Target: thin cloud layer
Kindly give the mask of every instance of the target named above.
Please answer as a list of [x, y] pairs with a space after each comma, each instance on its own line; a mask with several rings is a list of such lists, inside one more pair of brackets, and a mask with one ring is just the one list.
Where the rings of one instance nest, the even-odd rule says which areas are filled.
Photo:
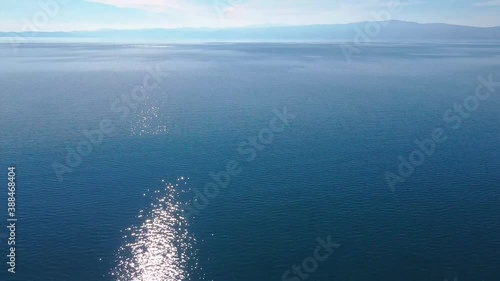
[[171, 10], [183, 10], [187, 8], [185, 1], [173, 0], [111, 0], [84, 0], [88, 2], [103, 4], [120, 8], [138, 9], [153, 12], [165, 12]]

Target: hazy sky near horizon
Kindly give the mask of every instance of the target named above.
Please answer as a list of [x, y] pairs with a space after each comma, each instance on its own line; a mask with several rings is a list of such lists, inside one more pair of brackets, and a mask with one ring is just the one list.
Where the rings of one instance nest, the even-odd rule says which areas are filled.
[[[194, 27], [230, 27], [264, 25], [290, 25], [333, 24], [375, 20], [373, 14], [387, 9], [387, 3], [398, 0], [345, 0], [341, 1], [333, 0], [21, 0], [0, 0], [0, 31], [30, 31], [34, 28], [38, 31], [96, 30], [104, 28], [123, 29]], [[500, 26], [500, 0], [400, 0], [402, 11], [392, 15], [392, 19], [429, 23], [444, 23], [477, 26]]]

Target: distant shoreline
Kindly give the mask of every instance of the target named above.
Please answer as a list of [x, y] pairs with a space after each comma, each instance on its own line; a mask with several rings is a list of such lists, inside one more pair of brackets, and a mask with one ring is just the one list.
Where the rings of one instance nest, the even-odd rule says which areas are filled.
[[201, 28], [155, 29], [121, 30], [78, 31], [68, 32], [0, 32], [0, 38], [13, 37], [21, 40], [31, 38], [81, 38], [115, 40], [148, 40], [214, 42], [253, 42], [258, 41], [262, 42], [303, 41], [316, 41], [320, 42], [341, 40], [348, 41], [356, 41], [363, 37], [368, 28], [380, 26], [376, 39], [381, 40], [490, 40], [500, 40], [500, 27], [478, 27], [442, 24], [421, 24], [412, 22], [394, 21], [383, 21], [379, 22], [363, 22], [348, 24], [326, 25], [288, 26], [264, 27], [227, 28], [223, 29]]

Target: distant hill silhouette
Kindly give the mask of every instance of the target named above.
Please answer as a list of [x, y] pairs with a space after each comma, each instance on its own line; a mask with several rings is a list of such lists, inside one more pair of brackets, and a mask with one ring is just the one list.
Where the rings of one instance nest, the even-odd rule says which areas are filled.
[[181, 41], [188, 40], [215, 41], [284, 41], [288, 40], [313, 41], [346, 40], [350, 41], [367, 39], [372, 40], [434, 40], [438, 39], [447, 40], [500, 40], [500, 27], [477, 27], [442, 24], [421, 24], [412, 22], [396, 21], [387, 21], [385, 22], [365, 22], [346, 24], [295, 26], [261, 27], [226, 28], [225, 29], [197, 28], [157, 29], [125, 30], [108, 30], [64, 32], [41, 32], [35, 33], [31, 32], [19, 33], [0, 32], [0, 37], [11, 37], [15, 36], [32, 37], [74, 37], [120, 39], [132, 38], [141, 39], [151, 39]]

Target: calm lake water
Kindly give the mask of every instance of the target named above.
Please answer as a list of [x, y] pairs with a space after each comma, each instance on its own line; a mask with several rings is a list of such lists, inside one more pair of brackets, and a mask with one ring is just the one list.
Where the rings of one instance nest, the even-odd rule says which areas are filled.
[[[7, 243], [1, 236], [2, 276], [21, 281], [202, 280], [226, 281], [245, 280], [311, 280], [376, 281], [389, 280], [422, 281], [465, 280], [500, 281], [500, 145], [500, 87], [484, 100], [471, 98], [479, 84], [478, 76], [500, 81], [500, 48], [497, 43], [453, 42], [376, 43], [362, 46], [360, 54], [347, 61], [339, 44], [166, 44], [144, 45], [45, 42], [20, 45], [16, 53], [8, 43], [0, 44], [0, 172], [2, 212], [7, 209], [7, 165], [17, 166], [17, 274], [7, 275]], [[431, 139], [435, 128], [442, 128], [447, 140], [435, 146], [418, 167], [391, 191], [385, 179], [386, 171], [398, 175], [399, 156], [407, 160], [418, 147], [413, 141]], [[226, 171], [228, 163], [238, 164], [238, 174], [232, 175], [225, 188], [212, 188], [210, 196], [198, 195], [213, 180], [211, 175]], [[340, 245], [325, 261], [307, 262], [310, 272], [304, 271], [302, 264], [327, 237]], [[451, 114], [447, 123], [442, 116], [467, 100], [475, 110]], [[276, 118], [276, 110], [294, 115], [286, 122]], [[293, 273], [293, 265], [302, 266], [302, 276]], [[194, 217], [181, 211], [199, 207]], [[0, 235], [7, 235], [5, 220]]]

